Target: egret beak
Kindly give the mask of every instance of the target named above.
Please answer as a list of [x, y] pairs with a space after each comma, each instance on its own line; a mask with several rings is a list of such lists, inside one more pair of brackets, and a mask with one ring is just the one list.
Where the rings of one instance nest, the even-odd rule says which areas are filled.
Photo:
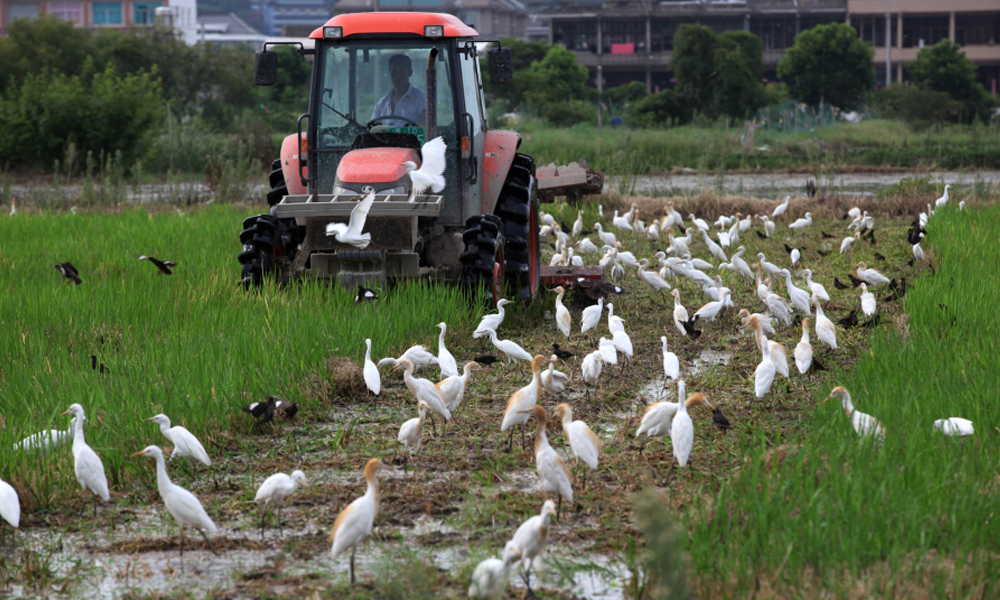
[[829, 396], [828, 398], [824, 400], [821, 404], [825, 404], [828, 400], [832, 398], [834, 396]]
[[71, 413], [70, 412], [69, 410], [66, 411], [60, 414], [60, 416], [65, 416]]
[[137, 456], [142, 456], [146, 455], [146, 451], [144, 450], [132, 454], [131, 453], [130, 458], [139, 457]]
[[152, 418], [147, 418], [143, 420], [148, 422], [150, 421], [154, 421], [155, 419], [155, 417], [150, 417]]

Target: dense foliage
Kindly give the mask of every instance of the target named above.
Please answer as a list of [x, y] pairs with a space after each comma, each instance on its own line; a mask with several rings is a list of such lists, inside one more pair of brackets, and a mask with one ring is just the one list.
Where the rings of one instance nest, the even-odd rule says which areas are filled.
[[976, 65], [966, 57], [960, 46], [945, 38], [936, 44], [922, 48], [918, 53], [915, 61], [906, 64], [906, 68], [914, 83], [924, 90], [946, 94], [957, 105], [946, 112], [948, 120], [968, 123], [977, 118], [987, 121], [990, 117], [990, 112], [997, 104], [997, 99], [975, 80]]
[[864, 100], [866, 93], [874, 88], [876, 79], [873, 60], [874, 52], [871, 46], [859, 38], [852, 27], [843, 23], [831, 23], [806, 30], [796, 36], [794, 46], [788, 50], [779, 63], [777, 72], [778, 76], [787, 86], [791, 96], [797, 100], [813, 106], [825, 102], [846, 110], [857, 106]]

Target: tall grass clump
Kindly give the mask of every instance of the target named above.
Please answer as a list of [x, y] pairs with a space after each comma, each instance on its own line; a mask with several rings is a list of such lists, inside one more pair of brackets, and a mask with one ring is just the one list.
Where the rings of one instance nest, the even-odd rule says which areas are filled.
[[[887, 431], [883, 447], [857, 436], [836, 399], [820, 406], [825, 397], [793, 399], [817, 402], [815, 414], [797, 439], [775, 440], [751, 435], [743, 447], [743, 465], [709, 504], [690, 513], [690, 549], [697, 571], [725, 592], [758, 586], [762, 578], [800, 591], [818, 585], [847, 595], [853, 580], [868, 579], [867, 588], [873, 595], [914, 594], [913, 585], [949, 596], [996, 597], [1000, 590], [1000, 522], [995, 511], [1000, 494], [1000, 439], [996, 363], [1000, 350], [1000, 292], [994, 274], [1000, 254], [1000, 225], [993, 206], [966, 213], [950, 205], [931, 219], [925, 246], [931, 249], [937, 274], [928, 270], [913, 284], [904, 300], [909, 319], [884, 328], [872, 337], [870, 351], [861, 357], [852, 376], [837, 382], [851, 391], [856, 409], [881, 419]], [[931, 432], [934, 420], [954, 416], [974, 421], [976, 435], [962, 441]]]
[[[250, 294], [238, 286], [239, 227], [248, 209], [217, 205], [183, 214], [170, 210], [159, 212], [131, 209], [112, 214], [84, 213], [43, 213], [5, 219], [0, 261], [0, 477], [31, 489], [39, 505], [46, 506], [76, 488], [71, 458], [66, 448], [47, 457], [12, 451], [13, 443], [42, 429], [66, 429], [69, 418], [58, 416], [74, 401], [87, 410], [87, 440], [103, 458], [112, 485], [129, 476], [126, 456], [150, 443], [165, 443], [156, 428], [142, 419], [162, 412], [200, 437], [212, 454], [235, 422], [240, 407], [273, 394], [304, 403], [306, 410], [321, 409], [309, 383], [327, 375], [325, 364], [329, 356], [343, 356], [362, 363], [366, 337], [373, 340], [373, 357], [397, 356], [413, 343], [431, 344], [437, 337], [436, 323], [446, 321], [457, 336], [469, 332], [474, 315], [459, 289], [418, 281], [388, 289], [379, 303], [354, 306], [354, 292], [311, 281], [285, 287], [269, 284]], [[141, 253], [178, 262], [172, 276], [158, 275], [153, 264], [136, 259]], [[69, 260], [79, 271], [83, 285], [66, 284], [52, 265]], [[92, 353], [109, 369], [105, 375], [91, 368]]]

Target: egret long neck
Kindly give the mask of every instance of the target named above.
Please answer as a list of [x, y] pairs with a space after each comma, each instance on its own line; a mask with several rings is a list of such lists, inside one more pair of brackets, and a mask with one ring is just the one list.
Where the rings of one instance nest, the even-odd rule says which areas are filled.
[[535, 445], [536, 455], [542, 450], [547, 447], [549, 447], [546, 431], [546, 424], [541, 420], [536, 420], [536, 436]]
[[164, 458], [162, 454], [158, 454], [155, 458], [156, 460], [157, 482], [159, 493], [164, 498], [167, 493], [173, 486], [173, 485], [167, 473]]
[[84, 418], [80, 416], [76, 416], [73, 422], [73, 450], [75, 451], [81, 447], [86, 445], [83, 427]]

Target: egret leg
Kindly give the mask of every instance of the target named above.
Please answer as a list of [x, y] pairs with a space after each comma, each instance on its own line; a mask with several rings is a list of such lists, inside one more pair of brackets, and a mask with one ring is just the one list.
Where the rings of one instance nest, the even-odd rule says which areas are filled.
[[[279, 533], [282, 538], [283, 536], [283, 527], [281, 519], [281, 510], [280, 503], [277, 508], [277, 516], [279, 528]], [[204, 531], [203, 534], [204, 536]]]
[[432, 431], [434, 436], [437, 437], [436, 428], [436, 424], [433, 415], [429, 416], [432, 426]]
[[83, 503], [80, 511], [79, 516], [82, 516], [85, 510], [86, 502], [86, 490], [85, 488], [82, 495], [83, 499]]
[[210, 540], [207, 536], [203, 530], [199, 530], [209, 547], [212, 553], [217, 556], [219, 555], [217, 551], [214, 548]]
[[404, 470], [404, 479], [406, 478], [407, 474], [407, 472], [408, 454], [404, 454], [403, 456]]
[[184, 528], [185, 527], [181, 526], [180, 531], [180, 557], [183, 558], [184, 542], [185, 537], [184, 534]]
[[512, 450], [512, 449], [513, 427], [510, 431], [508, 447], [508, 452], [509, 452], [513, 451]]
[[522, 449], [522, 451], [525, 447], [526, 442], [525, 441], [525, 429], [526, 425], [522, 423], [521, 429]]
[[557, 512], [556, 519], [559, 520], [561, 512], [561, 505], [562, 495], [560, 494], [557, 501]]
[[647, 443], [648, 443], [649, 437], [647, 436], [642, 442], [640, 446], [639, 453], [641, 457], [642, 455], [645, 459], [644, 452], [644, 448]]
[[350, 560], [350, 581], [352, 585], [355, 583], [354, 565], [355, 559], [355, 555], [356, 549], [352, 549], [352, 552]]
[[267, 504], [265, 504], [262, 510], [261, 529], [261, 539], [265, 538], [264, 537], [265, 522], [267, 511]]

